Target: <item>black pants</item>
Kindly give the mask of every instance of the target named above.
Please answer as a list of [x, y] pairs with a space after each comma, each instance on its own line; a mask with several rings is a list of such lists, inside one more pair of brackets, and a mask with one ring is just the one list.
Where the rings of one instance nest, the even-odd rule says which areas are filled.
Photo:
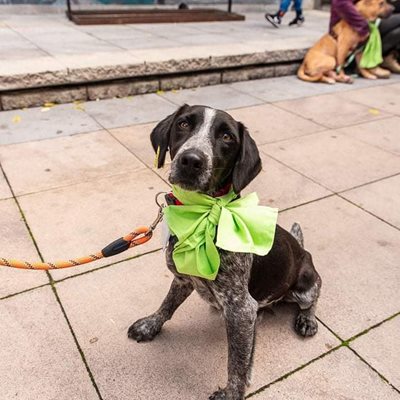
[[386, 19], [382, 19], [379, 28], [382, 40], [382, 52], [384, 57], [394, 50], [400, 50], [400, 13], [393, 15]]

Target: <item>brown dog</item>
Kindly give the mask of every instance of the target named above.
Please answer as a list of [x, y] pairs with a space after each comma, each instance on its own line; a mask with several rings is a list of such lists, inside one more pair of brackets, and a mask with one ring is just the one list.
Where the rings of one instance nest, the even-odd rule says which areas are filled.
[[[318, 81], [333, 84], [336, 82], [352, 83], [352, 78], [346, 75], [342, 69], [348, 54], [367, 38], [361, 37], [346, 21], [342, 20], [333, 27], [333, 32], [324, 35], [307, 53], [298, 71], [297, 76], [304, 81], [314, 82]], [[389, 5], [385, 0], [360, 0], [355, 6], [361, 15], [368, 21], [374, 21], [378, 18], [384, 18], [390, 15], [393, 11], [393, 6]], [[335, 72], [337, 67], [340, 71], [339, 73]]]

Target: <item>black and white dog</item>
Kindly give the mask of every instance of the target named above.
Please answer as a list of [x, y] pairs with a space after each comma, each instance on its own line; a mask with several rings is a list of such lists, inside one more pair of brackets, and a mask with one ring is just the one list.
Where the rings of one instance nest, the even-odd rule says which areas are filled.
[[[257, 310], [279, 300], [298, 303], [300, 310], [295, 323], [295, 331], [302, 336], [313, 336], [317, 331], [315, 309], [321, 286], [321, 280], [313, 265], [311, 255], [303, 247], [302, 233], [299, 224], [294, 224], [290, 233], [277, 225], [274, 245], [266, 256], [230, 252], [219, 249], [221, 260], [219, 272], [214, 281], [178, 274], [172, 259], [172, 252], [177, 239], [171, 236], [166, 253], [167, 266], [175, 275], [168, 294], [158, 310], [153, 314], [137, 321], [129, 328], [128, 336], [138, 342], [152, 340], [160, 331], [164, 323], [172, 317], [175, 311], [195, 289], [204, 300], [222, 311], [226, 322], [228, 345], [228, 381], [226, 387], [213, 393], [208, 399], [244, 400], [245, 387], [250, 381], [255, 338], [255, 326]], [[156, 126], [151, 135], [152, 146], [159, 152], [158, 167], [163, 167], [168, 149], [172, 160], [169, 181], [185, 189], [215, 195], [230, 183], [237, 194], [251, 182], [261, 170], [261, 162], [256, 144], [242, 123], [236, 121], [226, 112], [203, 106], [192, 106], [184, 105]]]

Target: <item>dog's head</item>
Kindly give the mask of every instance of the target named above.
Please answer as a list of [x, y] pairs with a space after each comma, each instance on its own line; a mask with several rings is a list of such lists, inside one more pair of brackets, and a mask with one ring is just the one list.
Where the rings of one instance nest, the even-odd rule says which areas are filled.
[[209, 193], [214, 193], [229, 183], [233, 185], [234, 192], [238, 193], [252, 181], [261, 169], [261, 161], [257, 147], [244, 125], [236, 121], [226, 112], [203, 106], [192, 106], [184, 105], [157, 125], [151, 133], [151, 141], [154, 149], [158, 155], [157, 160], [158, 169], [164, 165], [167, 151], [169, 150], [172, 162], [169, 181], [187, 190]]
[[387, 18], [394, 12], [394, 7], [385, 0], [361, 0], [356, 3], [356, 7], [360, 14], [369, 21], [374, 21], [378, 18]]

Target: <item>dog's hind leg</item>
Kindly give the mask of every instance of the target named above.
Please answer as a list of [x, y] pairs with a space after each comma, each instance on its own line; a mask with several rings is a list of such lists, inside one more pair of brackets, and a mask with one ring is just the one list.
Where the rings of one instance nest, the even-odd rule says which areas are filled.
[[179, 277], [175, 277], [167, 295], [160, 307], [155, 313], [147, 317], [140, 319], [130, 326], [128, 330], [128, 337], [137, 341], [138, 342], [152, 340], [160, 332], [163, 325], [167, 320], [171, 319], [176, 310], [186, 299], [193, 291], [193, 286], [190, 280], [184, 279]]
[[310, 254], [306, 252], [301, 266], [296, 284], [286, 297], [284, 300], [290, 302], [294, 302], [298, 304], [300, 309], [295, 322], [295, 329], [298, 334], [305, 337], [315, 335], [319, 329], [315, 315], [316, 308], [321, 286], [321, 279], [314, 267]]

